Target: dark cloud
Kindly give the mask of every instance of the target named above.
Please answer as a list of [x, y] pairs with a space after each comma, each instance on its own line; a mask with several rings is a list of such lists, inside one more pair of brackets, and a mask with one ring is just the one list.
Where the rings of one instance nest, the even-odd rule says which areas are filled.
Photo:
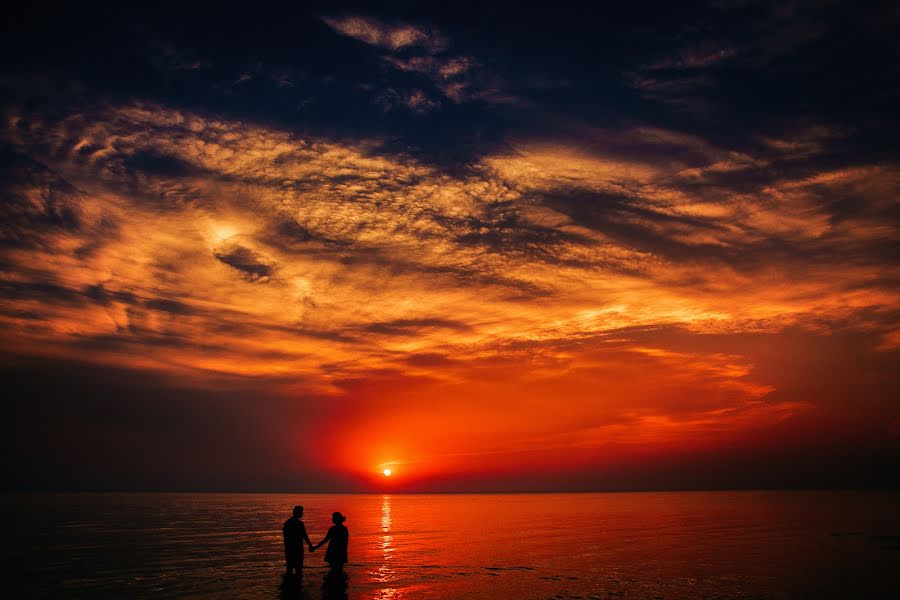
[[416, 335], [426, 329], [448, 329], [454, 331], [467, 331], [471, 328], [465, 323], [443, 318], [420, 318], [418, 319], [397, 319], [390, 321], [369, 324], [365, 328], [366, 331], [376, 333], [395, 336], [409, 336]]
[[455, 237], [455, 241], [461, 245], [484, 249], [495, 254], [524, 257], [529, 260], [585, 266], [584, 262], [566, 256], [566, 248], [572, 244], [590, 245], [592, 241], [576, 233], [562, 231], [558, 228], [538, 225], [530, 222], [520, 214], [513, 202], [494, 202], [481, 216], [465, 219], [453, 224], [451, 229], [459, 232]]
[[39, 240], [31, 234], [36, 230], [54, 229], [61, 231], [77, 231], [81, 225], [77, 207], [78, 190], [68, 182], [38, 162], [12, 150], [0, 148], [0, 189], [3, 193], [0, 206], [2, 213], [2, 224], [0, 228], [0, 243], [15, 246], [28, 246], [38, 244]]
[[126, 158], [123, 164], [125, 171], [137, 171], [146, 173], [150, 175], [169, 177], [180, 177], [195, 172], [186, 162], [176, 157], [154, 152], [152, 151], [140, 151]]
[[148, 299], [144, 304], [147, 308], [177, 315], [189, 315], [194, 314], [198, 311], [189, 305], [177, 300], [165, 298]]
[[107, 306], [114, 301], [124, 302], [128, 304], [133, 304], [137, 301], [136, 297], [133, 293], [120, 291], [109, 291], [101, 284], [88, 285], [83, 289], [83, 293], [86, 298], [102, 306]]
[[462, 365], [461, 361], [456, 360], [446, 355], [437, 353], [424, 353], [422, 354], [415, 354], [407, 357], [406, 362], [411, 365], [415, 366], [436, 367], [452, 367]]
[[52, 304], [67, 304], [77, 305], [85, 303], [85, 297], [81, 292], [50, 281], [44, 282], [28, 282], [4, 281], [0, 284], [0, 296], [8, 299], [31, 300], [38, 300]]
[[267, 263], [256, 253], [251, 249], [238, 245], [231, 245], [213, 252], [214, 256], [227, 265], [243, 273], [245, 276], [254, 281], [266, 281], [275, 269], [273, 265]]

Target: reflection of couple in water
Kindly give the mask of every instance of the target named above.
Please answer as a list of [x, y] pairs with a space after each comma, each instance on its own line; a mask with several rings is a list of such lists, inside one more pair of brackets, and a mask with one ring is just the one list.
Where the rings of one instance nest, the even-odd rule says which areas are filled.
[[306, 531], [302, 518], [304, 510], [302, 506], [295, 506], [293, 510], [293, 516], [284, 523], [283, 530], [286, 566], [288, 576], [295, 571], [297, 575], [302, 575], [305, 542], [311, 553], [327, 542], [328, 546], [325, 555], [325, 560], [330, 566], [333, 574], [338, 575], [342, 573], [344, 564], [348, 562], [348, 547], [349, 533], [347, 528], [343, 524], [346, 518], [339, 512], [333, 512], [332, 517], [333, 525], [319, 544], [313, 545]]

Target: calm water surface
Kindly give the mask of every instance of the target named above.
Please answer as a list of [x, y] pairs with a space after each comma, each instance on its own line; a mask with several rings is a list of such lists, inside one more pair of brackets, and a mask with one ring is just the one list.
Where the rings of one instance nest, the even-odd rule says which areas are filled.
[[[103, 598], [351, 598], [355, 599], [578, 598], [900, 598], [900, 494], [848, 492], [691, 492], [665, 493], [455, 495], [50, 494], [0, 496], [4, 533], [2, 558], [8, 597]], [[297, 502], [306, 506], [304, 521], [315, 543], [326, 533], [332, 510], [344, 512], [351, 535], [347, 586], [323, 586], [325, 548], [306, 556], [306, 574], [301, 585], [284, 585], [281, 525]]]

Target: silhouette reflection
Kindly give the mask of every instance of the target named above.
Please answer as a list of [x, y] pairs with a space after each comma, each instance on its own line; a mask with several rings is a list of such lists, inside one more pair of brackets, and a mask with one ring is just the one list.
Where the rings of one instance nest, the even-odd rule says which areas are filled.
[[340, 570], [330, 569], [326, 574], [323, 580], [323, 600], [344, 600], [349, 598], [348, 589], [349, 579], [347, 574]]
[[297, 576], [289, 574], [285, 574], [282, 578], [282, 582], [279, 586], [279, 596], [280, 600], [310, 600], [309, 592], [304, 588], [302, 576]]

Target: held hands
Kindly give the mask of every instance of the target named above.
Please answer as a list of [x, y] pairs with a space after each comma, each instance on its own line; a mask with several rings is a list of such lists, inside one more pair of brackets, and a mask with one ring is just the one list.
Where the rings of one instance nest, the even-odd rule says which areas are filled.
[[314, 546], [311, 544], [309, 544], [308, 549], [309, 547], [309, 552], [313, 552], [317, 547], [318, 546]]

